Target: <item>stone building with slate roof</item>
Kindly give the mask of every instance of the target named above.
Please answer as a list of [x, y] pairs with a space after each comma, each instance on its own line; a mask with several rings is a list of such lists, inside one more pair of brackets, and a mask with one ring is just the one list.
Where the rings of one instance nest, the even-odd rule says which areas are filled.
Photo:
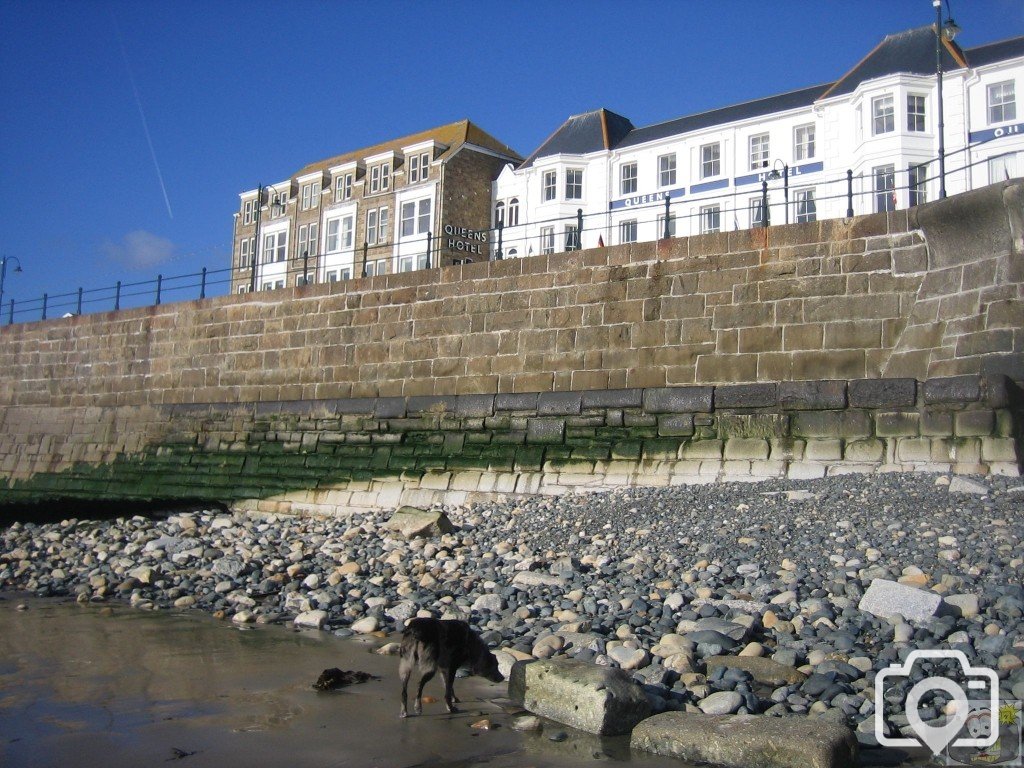
[[382, 274], [487, 259], [492, 255], [489, 228], [491, 184], [505, 164], [521, 162], [522, 156], [468, 120], [463, 120], [309, 164], [284, 181], [243, 192], [234, 221], [231, 292], [235, 293], [343, 280], [364, 275]]
[[[933, 25], [888, 36], [838, 80], [642, 127], [605, 108], [571, 117], [520, 165], [508, 164], [493, 185], [492, 227], [501, 228], [501, 255], [506, 258], [660, 238], [756, 227], [764, 223], [766, 207], [771, 224], [844, 217], [851, 206], [856, 215], [907, 207], [939, 197], [936, 41]], [[1016, 97], [1024, 92], [1024, 36], [965, 50], [943, 38], [943, 92], [947, 195], [1024, 174], [1024, 112]]]

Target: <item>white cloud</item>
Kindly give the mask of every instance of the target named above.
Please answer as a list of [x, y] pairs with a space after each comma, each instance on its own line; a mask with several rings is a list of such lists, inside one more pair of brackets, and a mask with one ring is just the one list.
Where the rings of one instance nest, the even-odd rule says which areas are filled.
[[174, 256], [175, 247], [172, 242], [144, 230], [136, 230], [125, 235], [120, 243], [105, 241], [101, 246], [101, 250], [111, 259], [132, 270], [141, 270], [153, 268], [163, 263], [170, 261]]

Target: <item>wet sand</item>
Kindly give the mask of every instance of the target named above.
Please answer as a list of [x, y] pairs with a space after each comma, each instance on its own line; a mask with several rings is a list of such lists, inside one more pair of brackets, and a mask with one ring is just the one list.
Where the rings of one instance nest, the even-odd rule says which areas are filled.
[[[648, 768], [681, 767], [681, 762], [629, 751], [625, 739], [602, 740], [549, 722], [543, 734], [521, 734], [508, 727], [511, 717], [501, 705], [507, 686], [469, 677], [456, 682], [463, 712], [449, 716], [440, 701], [426, 705], [423, 718], [398, 719], [397, 659], [368, 652], [385, 641], [342, 640], [326, 633], [266, 625], [244, 630], [201, 614], [139, 611], [119, 604], [88, 604], [32, 599], [0, 594], [0, 765], [9, 767], [75, 766], [134, 767], [169, 764], [186, 768], [249, 766], [348, 766], [366, 768], [465, 766], [564, 768], [625, 760]], [[381, 679], [327, 693], [316, 692], [311, 685], [329, 667], [370, 672]], [[469, 726], [486, 717], [499, 727], [479, 731]], [[435, 678], [425, 692], [440, 699], [441, 687]], [[569, 737], [556, 743], [547, 736], [561, 729]], [[18, 612], [19, 602], [30, 607]]]

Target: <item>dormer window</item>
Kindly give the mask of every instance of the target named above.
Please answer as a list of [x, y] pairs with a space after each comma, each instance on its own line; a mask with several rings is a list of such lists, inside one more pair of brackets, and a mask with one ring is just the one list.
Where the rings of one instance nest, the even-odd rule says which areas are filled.
[[321, 181], [307, 182], [301, 186], [301, 210], [309, 210], [319, 206], [321, 191]]
[[388, 191], [390, 187], [391, 164], [387, 162], [372, 167], [370, 173], [370, 194]]
[[352, 195], [354, 173], [345, 173], [337, 176], [335, 180], [335, 202], [340, 202], [351, 199]]
[[419, 153], [411, 155], [408, 159], [408, 184], [414, 184], [424, 181], [428, 178], [430, 163], [430, 157], [429, 153]]

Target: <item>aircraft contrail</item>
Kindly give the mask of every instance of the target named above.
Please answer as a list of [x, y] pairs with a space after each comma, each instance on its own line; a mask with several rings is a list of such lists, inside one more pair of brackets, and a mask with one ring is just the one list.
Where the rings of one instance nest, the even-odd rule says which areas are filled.
[[174, 219], [166, 188], [159, 165], [136, 83], [116, 19], [111, 10], [111, 16], [115, 32], [131, 86], [155, 169], [168, 212], [169, 218]]

